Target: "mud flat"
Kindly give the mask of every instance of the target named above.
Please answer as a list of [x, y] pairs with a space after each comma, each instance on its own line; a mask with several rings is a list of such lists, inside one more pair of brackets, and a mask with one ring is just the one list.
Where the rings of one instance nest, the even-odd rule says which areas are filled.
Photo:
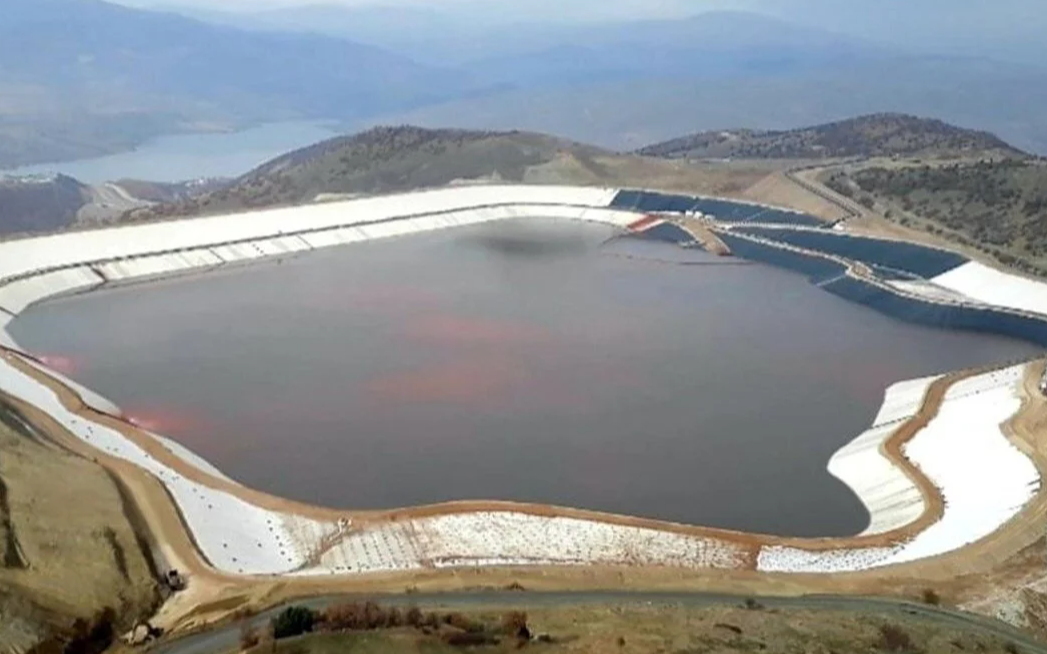
[[[743, 570], [764, 572], [829, 573], [860, 571], [943, 556], [986, 538], [1012, 521], [1039, 494], [1040, 472], [1029, 458], [1011, 443], [1002, 427], [1027, 403], [1043, 400], [1023, 394], [1026, 363], [894, 386], [872, 428], [833, 460], [832, 470], [855, 489], [874, 516], [868, 533], [854, 538], [809, 540], [766, 537], [536, 505], [466, 502], [390, 512], [339, 512], [290, 502], [243, 487], [219, 476], [203, 462], [108, 414], [106, 402], [84, 397], [74, 388], [9, 348], [0, 363], [0, 388], [50, 417], [68, 436], [71, 446], [127, 476], [127, 463], [162, 483], [193, 544], [211, 570], [226, 576], [338, 577], [459, 567], [584, 565], [650, 566], [694, 570]], [[554, 187], [473, 187], [47, 237], [0, 244], [0, 305], [7, 320], [40, 299], [112, 282], [197, 269], [320, 247], [518, 216], [541, 215], [603, 222], [624, 227], [639, 220], [635, 211], [692, 212], [687, 202], [644, 208], [643, 196], [630, 196], [627, 209], [616, 190]], [[999, 304], [965, 277], [950, 285], [978, 306], [903, 293], [880, 278], [869, 279], [876, 266], [897, 271], [901, 266], [846, 256], [750, 234], [731, 238], [731, 229], [718, 234], [737, 256], [772, 252], [796, 266], [829, 270], [820, 287], [855, 281], [934, 310], [976, 310], [985, 315], [1018, 317], [1031, 329], [1043, 321], [1029, 298], [1040, 288], [1008, 294]], [[807, 225], [805, 218], [767, 208], [740, 209], [703, 201], [706, 215], [720, 210], [742, 220]]]

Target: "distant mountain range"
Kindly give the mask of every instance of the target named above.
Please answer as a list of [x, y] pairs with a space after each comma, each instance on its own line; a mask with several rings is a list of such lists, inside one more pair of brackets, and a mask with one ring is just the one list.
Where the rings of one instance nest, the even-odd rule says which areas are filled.
[[128, 149], [159, 134], [234, 128], [281, 120], [318, 119], [335, 120], [348, 132], [383, 123], [502, 131], [517, 129], [556, 134], [613, 149], [628, 150], [684, 133], [747, 126], [763, 129], [787, 129], [871, 112], [894, 111], [938, 116], [961, 125], [995, 131], [1024, 149], [1047, 153], [1047, 69], [966, 59], [908, 55], [849, 36], [750, 13], [716, 12], [674, 20], [499, 25], [488, 18], [465, 23], [461, 13], [438, 7], [417, 9], [303, 7], [239, 16], [204, 10], [195, 17], [123, 7], [99, 0], [4, 0], [0, 15], [0, 166], [88, 157]]
[[687, 77], [630, 79], [512, 91], [381, 116], [377, 122], [435, 127], [465, 125], [479, 129], [518, 129], [561, 134], [608, 148], [630, 150], [691, 132], [749, 127], [780, 130], [844, 119], [849, 116], [888, 111], [935, 116], [961, 126], [992, 131], [1021, 149], [1047, 154], [1047, 90], [1047, 70], [973, 60], [918, 57], [899, 57], [889, 59], [828, 66], [785, 74], [733, 75], [713, 80]]
[[380, 49], [331, 37], [290, 33], [259, 33], [212, 25], [173, 14], [137, 10], [96, 0], [4, 0], [0, 20], [0, 164], [26, 163], [51, 157], [90, 156], [160, 133], [299, 118], [354, 119], [467, 95], [476, 89], [462, 74], [422, 65]]

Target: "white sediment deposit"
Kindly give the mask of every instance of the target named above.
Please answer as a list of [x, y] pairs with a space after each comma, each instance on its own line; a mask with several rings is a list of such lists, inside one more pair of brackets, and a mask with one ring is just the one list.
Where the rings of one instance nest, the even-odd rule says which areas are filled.
[[[921, 533], [889, 546], [817, 551], [817, 542], [758, 546], [761, 541], [726, 535], [711, 536], [514, 510], [471, 511], [357, 524], [347, 518], [324, 520], [262, 508], [238, 496], [238, 486], [219, 483], [221, 472], [177, 443], [157, 438], [172, 458], [154, 449], [159, 460], [122, 433], [65, 408], [50, 387], [4, 360], [0, 364], [0, 389], [50, 414], [76, 437], [103, 453], [132, 462], [165, 484], [201, 552], [215, 569], [232, 574], [275, 575], [353, 574], [450, 567], [602, 564], [693, 568], [750, 568], [786, 572], [831, 572], [866, 569], [945, 553], [984, 537], [1010, 519], [1035, 494], [1040, 478], [1034, 465], [1006, 439], [999, 426], [1018, 409], [1022, 367], [975, 377], [950, 389], [940, 413], [903, 448], [904, 455], [938, 487], [946, 500], [944, 518]], [[16, 347], [2, 328], [24, 308], [47, 297], [156, 276], [204, 270], [325, 247], [510, 218], [539, 216], [594, 221], [624, 227], [637, 222], [641, 214], [609, 208], [615, 189], [526, 186], [467, 186], [440, 190], [73, 233], [0, 243], [0, 344]], [[915, 521], [926, 509], [918, 487], [883, 452], [883, 444], [897, 428], [917, 413], [933, 378], [892, 385], [873, 426], [831, 459], [829, 470], [856, 491], [872, 515], [867, 534], [886, 534]], [[981, 269], [963, 266], [931, 281], [961, 296], [1047, 313], [1047, 293]], [[118, 411], [107, 400], [24, 358], [25, 362], [77, 392], [88, 406], [105, 414]], [[216, 480], [212, 487], [187, 478], [171, 466], [199, 479], [193, 469]], [[997, 298], [991, 285], [1008, 284]]]

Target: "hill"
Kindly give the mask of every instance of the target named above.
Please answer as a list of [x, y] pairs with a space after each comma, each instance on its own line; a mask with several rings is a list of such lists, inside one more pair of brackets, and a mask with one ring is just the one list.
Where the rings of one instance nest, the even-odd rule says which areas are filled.
[[90, 201], [91, 195], [89, 188], [72, 178], [59, 175], [52, 177], [26, 178], [0, 178], [0, 235], [45, 231], [56, 231], [72, 225], [75, 221], [79, 210]]
[[496, 132], [406, 127], [379, 127], [351, 136], [331, 139], [283, 156], [265, 164], [224, 188], [189, 200], [131, 212], [130, 218], [144, 219], [178, 215], [187, 215], [310, 202], [318, 198], [396, 192], [454, 184], [495, 182], [554, 183], [589, 185], [641, 185], [725, 194], [737, 193], [766, 175], [768, 171], [759, 167], [702, 169], [668, 161], [615, 153], [547, 135], [515, 131]]
[[823, 181], [832, 189], [851, 197], [904, 226], [923, 230], [977, 249], [1007, 265], [1040, 275], [1047, 275], [1047, 162], [1040, 160], [981, 161], [939, 165], [915, 164], [892, 166], [861, 166], [835, 171], [826, 175]]
[[827, 159], [862, 157], [926, 156], [936, 158], [977, 157], [1010, 157], [1021, 158], [1028, 156], [991, 133], [960, 128], [939, 120], [894, 113], [880, 113], [816, 126], [790, 130], [734, 130], [702, 132], [642, 148], [639, 152], [643, 155], [687, 159], [726, 158]]
[[436, 100], [453, 98], [472, 88], [459, 73], [424, 66], [378, 48], [315, 34], [247, 31], [209, 24], [173, 14], [139, 10], [97, 0], [5, 0], [0, 25], [0, 166], [51, 158], [95, 155], [114, 147], [123, 147], [157, 133], [301, 118], [358, 119], [378, 113], [409, 108]]
[[1047, 69], [955, 58], [905, 57], [870, 60], [841, 59], [840, 63], [783, 72], [764, 71], [716, 77], [681, 76], [620, 79], [499, 92], [379, 117], [382, 123], [430, 126], [458, 125], [478, 129], [519, 129], [557, 134], [608, 148], [630, 150], [697, 131], [731, 129], [740, 126], [763, 129], [786, 130], [882, 111], [934, 116], [951, 123], [989, 130], [1019, 148], [1034, 153], [1047, 153], [1047, 115], [1041, 109], [1047, 102]]

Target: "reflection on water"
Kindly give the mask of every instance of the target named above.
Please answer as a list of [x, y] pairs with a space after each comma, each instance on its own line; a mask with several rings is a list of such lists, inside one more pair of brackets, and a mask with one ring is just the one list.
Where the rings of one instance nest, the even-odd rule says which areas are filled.
[[615, 238], [605, 226], [537, 220], [503, 223], [361, 244], [272, 264], [58, 300], [32, 309], [14, 324], [15, 337], [24, 345], [78, 362], [75, 377], [186, 444], [247, 485], [305, 501], [354, 508], [390, 507], [457, 499], [505, 499], [551, 503], [715, 526], [798, 535], [842, 535], [861, 531], [867, 519], [856, 498], [824, 470], [830, 455], [870, 423], [886, 386], [894, 381], [1037, 353], [1032, 345], [989, 336], [941, 331], [900, 323], [818, 290], [796, 275], [761, 266], [668, 265], [660, 261], [717, 262], [722, 260], [665, 244]]

